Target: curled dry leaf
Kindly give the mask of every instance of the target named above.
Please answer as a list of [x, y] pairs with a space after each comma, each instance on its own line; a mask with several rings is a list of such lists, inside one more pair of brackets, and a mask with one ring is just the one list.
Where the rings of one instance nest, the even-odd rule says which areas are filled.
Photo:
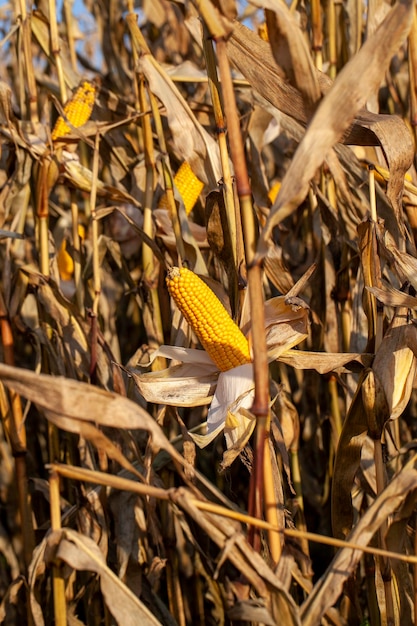
[[330, 89], [321, 102], [298, 148], [283, 180], [281, 188], [263, 231], [258, 246], [259, 253], [265, 255], [268, 248], [268, 240], [274, 227], [293, 212], [305, 198], [309, 184], [331, 148], [341, 140], [369, 95], [382, 80], [391, 58], [407, 35], [411, 25], [413, 6], [411, 2], [405, 1], [396, 4], [378, 30], [364, 45], [358, 53], [343, 69]]
[[413, 310], [417, 309], [417, 297], [405, 293], [393, 287], [389, 284], [385, 283], [382, 288], [374, 287], [367, 287], [368, 291], [376, 297], [379, 301], [385, 305], [393, 307], [406, 307]]
[[51, 536], [51, 540], [58, 543], [55, 557], [65, 562], [71, 567], [79, 571], [86, 571], [95, 572], [99, 577], [100, 587], [108, 609], [120, 626], [136, 626], [139, 621], [146, 626], [159, 626], [160, 622], [134, 594], [114, 573], [106, 564], [103, 555], [93, 540], [89, 539], [70, 529], [66, 529], [60, 532], [58, 537], [56, 534]]
[[414, 351], [417, 345], [417, 328], [408, 318], [406, 309], [398, 309], [390, 325], [376, 354], [372, 367], [375, 375], [379, 380], [383, 388], [387, 400], [390, 419], [396, 419], [402, 414], [410, 399], [416, 371], [417, 361]]
[[293, 14], [284, 2], [274, 2], [270, 0], [251, 0], [251, 4], [266, 10], [265, 13], [271, 49], [278, 66], [283, 69], [288, 80], [302, 95], [308, 110], [311, 106], [311, 112], [321, 96], [321, 91], [318, 77], [305, 37], [295, 19]]
[[[416, 359], [415, 354], [417, 342], [417, 327], [403, 315], [396, 314], [384, 337], [372, 363], [372, 370], [378, 385], [378, 409], [381, 413], [374, 430], [380, 433], [387, 420], [398, 418], [404, 410], [410, 398], [416, 370]], [[337, 449], [333, 476], [332, 495], [332, 524], [335, 537], [346, 537], [352, 527], [353, 514], [351, 492], [355, 476], [360, 464], [362, 447], [369, 428], [366, 409], [362, 387], [368, 372], [364, 371], [359, 379], [357, 389], [344, 422]]]
[[321, 374], [325, 374], [334, 371], [341, 370], [350, 363], [356, 363], [361, 366], [369, 366], [373, 356], [369, 354], [353, 353], [340, 353], [318, 352], [313, 352], [298, 350], [289, 350], [279, 356], [278, 360], [291, 366], [297, 369], [314, 369]]
[[126, 398], [90, 385], [73, 380], [41, 374], [37, 374], [31, 371], [0, 364], [0, 378], [5, 386], [9, 387], [44, 410], [47, 417], [53, 421], [57, 426], [72, 432], [76, 421], [92, 422], [103, 426], [127, 429], [142, 429], [148, 431], [152, 438], [153, 446], [165, 450], [180, 467], [184, 465], [184, 459], [168, 441], [159, 426], [146, 411]]
[[[367, 546], [376, 532], [387, 519], [401, 507], [411, 493], [415, 493], [417, 485], [417, 458], [415, 455], [392, 480], [355, 525], [347, 540], [358, 546]], [[315, 626], [319, 623], [326, 610], [334, 605], [342, 592], [343, 586], [346, 581], [354, 572], [362, 556], [361, 549], [353, 550], [347, 547], [340, 550], [330, 564], [325, 573], [316, 584], [301, 608], [301, 619], [303, 626]]]
[[289, 626], [300, 626], [298, 610], [293, 599], [285, 588], [282, 582], [268, 566], [260, 554], [250, 546], [238, 523], [220, 516], [199, 510], [195, 505], [187, 490], [180, 488], [171, 494], [174, 501], [202, 528], [228, 559], [253, 587], [258, 595], [262, 598], [269, 613], [277, 622]]
[[[174, 144], [174, 149], [180, 159], [187, 161], [199, 179], [212, 187], [216, 187], [221, 175], [219, 153], [217, 144], [197, 120], [188, 104], [170, 77], [152, 56], [148, 49], [141, 57], [139, 62], [140, 70], [145, 76], [152, 92], [164, 105], [168, 123]], [[136, 21], [130, 16], [127, 21], [133, 35], [133, 40], [138, 49], [140, 55], [143, 51], [140, 46], [141, 37], [136, 37], [137, 31]]]
[[217, 372], [207, 373], [207, 366], [188, 363], [172, 366], [164, 370], [142, 374], [131, 368], [129, 372], [142, 395], [147, 401], [158, 404], [162, 403], [173, 406], [202, 406], [210, 403], [214, 393], [218, 376]]

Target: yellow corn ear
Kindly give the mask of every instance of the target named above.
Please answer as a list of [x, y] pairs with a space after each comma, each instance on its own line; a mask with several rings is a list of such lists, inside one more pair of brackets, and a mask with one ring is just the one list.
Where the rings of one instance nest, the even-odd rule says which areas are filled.
[[[178, 170], [174, 178], [174, 183], [182, 198], [187, 215], [192, 211], [204, 187], [204, 183], [194, 174], [188, 162], [184, 161]], [[168, 205], [167, 202], [166, 195], [164, 195], [159, 206], [166, 209]]]
[[240, 329], [231, 317], [223, 305], [206, 283], [193, 272], [186, 268], [172, 267], [169, 272], [166, 280], [168, 289], [173, 299], [205, 349], [220, 371], [226, 371], [235, 367], [251, 361], [249, 345], [248, 341]]
[[66, 103], [63, 110], [64, 115], [58, 117], [51, 135], [53, 141], [60, 139], [71, 132], [72, 128], [78, 128], [85, 124], [90, 118], [94, 105], [96, 89], [95, 85], [87, 81], [83, 81], [74, 94]]

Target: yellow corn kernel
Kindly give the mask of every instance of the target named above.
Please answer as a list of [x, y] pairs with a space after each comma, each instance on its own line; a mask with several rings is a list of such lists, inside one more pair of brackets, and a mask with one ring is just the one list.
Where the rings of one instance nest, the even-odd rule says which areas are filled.
[[176, 304], [195, 333], [203, 346], [220, 371], [226, 371], [235, 367], [251, 362], [249, 344], [247, 339], [214, 293], [203, 280], [190, 270], [185, 268], [172, 267], [169, 272], [166, 280], [168, 289]]
[[[182, 198], [187, 215], [191, 212], [197, 202], [198, 198], [204, 187], [204, 183], [198, 179], [192, 170], [188, 162], [184, 161], [178, 170], [174, 178], [174, 183]], [[166, 209], [168, 205], [167, 202], [166, 195], [164, 195], [159, 206]]]
[[258, 26], [258, 34], [261, 39], [267, 42], [269, 41], [269, 37], [268, 30], [266, 23], [263, 23]]
[[277, 196], [281, 187], [281, 181], [276, 181], [271, 188], [268, 193], [268, 196], [272, 204], [274, 203]]
[[72, 128], [77, 128], [83, 126], [90, 118], [94, 105], [96, 89], [95, 85], [87, 81], [83, 81], [74, 94], [66, 103], [63, 110], [64, 115], [59, 117], [56, 122], [51, 137], [54, 142], [63, 137], [71, 132]]

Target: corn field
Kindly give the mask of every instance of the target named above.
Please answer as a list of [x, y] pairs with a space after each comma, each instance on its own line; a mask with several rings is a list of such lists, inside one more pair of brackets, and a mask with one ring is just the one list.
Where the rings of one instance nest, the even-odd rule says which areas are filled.
[[7, 626], [192, 625], [372, 626], [417, 625], [417, 257], [417, 12], [412, 0], [330, 1], [232, 0], [43, 1], [0, 3], [0, 623]]

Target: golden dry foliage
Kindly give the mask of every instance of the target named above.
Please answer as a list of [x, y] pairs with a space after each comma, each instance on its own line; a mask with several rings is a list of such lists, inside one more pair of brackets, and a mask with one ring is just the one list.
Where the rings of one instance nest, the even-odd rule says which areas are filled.
[[330, 2], [286, 3], [255, 0], [244, 6], [229, 0], [183, 3], [155, 0], [137, 5], [122, 2], [73, 4], [64, 0], [58, 14], [56, 2], [0, 6], [0, 375], [0, 623], [9, 626], [136, 624], [175, 626], [253, 624], [296, 626], [416, 624], [417, 336], [416, 8], [410, 0], [387, 3]]

